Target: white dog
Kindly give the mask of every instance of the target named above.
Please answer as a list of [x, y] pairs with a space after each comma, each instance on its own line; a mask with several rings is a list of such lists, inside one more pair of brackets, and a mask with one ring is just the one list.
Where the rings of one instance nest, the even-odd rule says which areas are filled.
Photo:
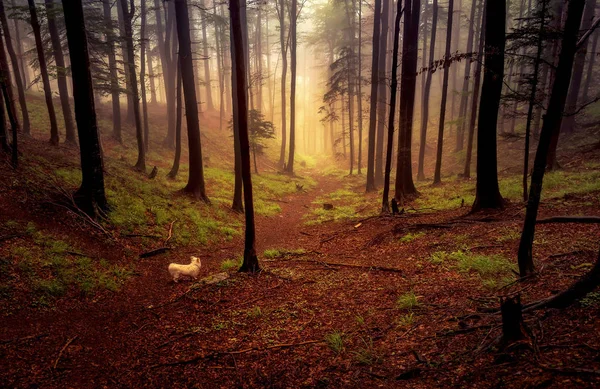
[[201, 266], [200, 259], [192, 256], [191, 261], [189, 265], [184, 265], [173, 263], [169, 264], [168, 269], [169, 272], [173, 278], [176, 283], [181, 276], [185, 276], [197, 279]]

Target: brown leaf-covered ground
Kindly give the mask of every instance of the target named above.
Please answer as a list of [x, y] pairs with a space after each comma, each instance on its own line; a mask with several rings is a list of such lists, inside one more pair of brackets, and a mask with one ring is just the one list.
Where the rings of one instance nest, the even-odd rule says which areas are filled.
[[[596, 387], [600, 385], [600, 301], [592, 299], [563, 310], [540, 310], [524, 315], [528, 336], [521, 342], [500, 348], [501, 322], [497, 310], [500, 296], [520, 293], [524, 304], [547, 297], [569, 286], [596, 261], [600, 229], [597, 225], [551, 224], [538, 226], [534, 253], [539, 274], [522, 282], [501, 287], [512, 281], [524, 205], [511, 203], [502, 212], [468, 216], [468, 206], [451, 211], [411, 210], [398, 217], [379, 217], [306, 225], [304, 215], [320, 205], [311, 202], [340, 188], [338, 180], [316, 175], [317, 189], [281, 198], [282, 213], [272, 217], [257, 218], [257, 244], [263, 270], [259, 275], [240, 274], [231, 269], [227, 280], [213, 285], [198, 285], [191, 282], [172, 283], [166, 268], [170, 262], [186, 262], [191, 254], [202, 258], [201, 277], [221, 272], [222, 261], [240, 256], [243, 242], [239, 236], [229, 243], [180, 248], [145, 259], [132, 258], [130, 253], [143, 251], [133, 240], [109, 242], [96, 230], [47, 206], [3, 189], [0, 193], [0, 220], [33, 220], [45, 229], [66, 233], [87, 253], [92, 252], [112, 262], [135, 262], [135, 274], [117, 292], [103, 291], [90, 296], [70, 293], [47, 308], [23, 305], [26, 289], [10, 291], [14, 299], [2, 302], [2, 330], [0, 334], [0, 387], [278, 387], [416, 387], [492, 387], [535, 388]], [[575, 214], [600, 215], [600, 195], [596, 192], [545, 201], [540, 216]], [[15, 178], [6, 164], [2, 165], [3, 180]], [[367, 195], [376, 209], [378, 194]], [[499, 259], [491, 265], [483, 258]], [[16, 235], [3, 242], [23, 239]], [[262, 253], [273, 248], [267, 259]], [[362, 196], [362, 186], [354, 189]]]

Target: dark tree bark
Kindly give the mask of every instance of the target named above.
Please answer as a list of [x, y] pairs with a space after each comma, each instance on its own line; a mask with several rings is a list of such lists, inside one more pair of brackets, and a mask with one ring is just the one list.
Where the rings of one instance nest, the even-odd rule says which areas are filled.
[[541, 58], [543, 50], [543, 40], [545, 25], [546, 1], [541, 1], [540, 15], [541, 15], [539, 34], [537, 42], [537, 50], [534, 65], [533, 74], [531, 78], [532, 82], [528, 110], [526, 125], [524, 159], [522, 184], [523, 188], [523, 201], [528, 202], [528, 193], [527, 180], [529, 169], [529, 158], [530, 144], [531, 126], [533, 118], [534, 108], [537, 102], [538, 92], [538, 78], [541, 62]]
[[235, 57], [235, 68], [236, 80], [238, 87], [236, 96], [238, 107], [239, 136], [242, 160], [242, 170], [244, 190], [245, 216], [246, 221], [244, 255], [243, 263], [240, 269], [241, 272], [246, 272], [255, 273], [260, 271], [255, 245], [255, 231], [253, 197], [251, 175], [250, 150], [248, 128], [248, 111], [246, 95], [247, 83], [242, 28], [242, 24], [240, 16], [240, 7], [239, 0], [230, 0], [230, 11]]
[[167, 135], [164, 141], [165, 146], [171, 149], [174, 145], [176, 114], [176, 69], [177, 59], [176, 59], [178, 47], [177, 46], [177, 33], [175, 13], [173, 1], [163, 2], [165, 11], [166, 27], [164, 50], [165, 58], [167, 65], [166, 69], [163, 67], [163, 73], [166, 77], [165, 82], [165, 92], [167, 104], [167, 116], [168, 124]]
[[[224, 99], [225, 101], [224, 84], [224, 70], [223, 51], [222, 47], [224, 44], [224, 40], [221, 28], [218, 23], [214, 23], [215, 44], [216, 48], [216, 54], [219, 88], [219, 130], [222, 131], [225, 112]], [[213, 17], [216, 19], [218, 15], [215, 1], [213, 1]]]
[[[470, 178], [472, 155], [473, 146], [476, 122], [477, 120], [478, 106], [481, 82], [482, 64], [484, 49], [486, 22], [486, 18], [482, 16], [481, 22], [478, 26], [478, 30], [476, 34], [479, 38], [478, 51], [476, 66], [474, 74], [474, 79], [473, 96], [471, 102], [471, 107], [469, 123], [465, 166], [463, 174], [463, 178]], [[484, 10], [487, 0], [484, 1], [480, 9]]]
[[[430, 93], [433, 73], [432, 69], [423, 73], [424, 81], [421, 110], [421, 119], [420, 140], [418, 166], [418, 171], [417, 180], [425, 180], [424, 167], [426, 144], [427, 140], [426, 140], [428, 124]], [[435, 57], [435, 51], [437, 27], [438, 9], [438, 4], [437, 0], [433, 0], [432, 9], [432, 21], [431, 42], [429, 48], [429, 66], [433, 68], [433, 64]], [[424, 52], [423, 56], [425, 59], [426, 55]]]
[[[243, 195], [242, 169], [241, 166], [241, 154], [239, 132], [240, 129], [238, 100], [237, 98], [232, 98], [233, 121], [234, 151], [234, 191], [232, 205], [232, 210], [235, 212], [240, 213], [244, 212]], [[237, 68], [236, 59], [235, 46], [233, 40], [233, 27], [230, 22], [230, 51], [232, 66], [232, 70]], [[235, 71], [231, 71], [232, 96], [237, 96], [239, 88], [237, 81], [237, 75]], [[246, 26], [243, 26], [242, 37], [247, 33]], [[244, 12], [243, 8], [240, 12]]]
[[178, 173], [180, 162], [182, 146], [181, 143], [182, 115], [182, 87], [180, 65], [179, 60], [177, 61], [176, 76], [177, 83], [176, 98], [176, 115], [175, 138], [175, 153], [173, 165], [171, 170], [168, 174], [168, 178], [175, 179]]
[[[4, 81], [10, 78], [0, 78], [0, 86], [2, 95], [0, 100], [4, 100], [6, 106], [10, 124], [11, 124], [12, 133], [11, 154], [11, 164], [15, 170], [18, 166], [18, 126], [16, 116], [14, 113], [14, 106], [9, 99], [10, 99], [9, 88], [7, 87], [10, 83]], [[4, 133], [4, 138], [6, 136], [4, 113], [2, 108], [2, 117], [0, 117], [2, 129]], [[0, 72], [4, 73], [4, 69], [7, 61], [2, 61], [0, 64]], [[0, 45], [0, 50], [4, 48]]]
[[[45, 0], [45, 5], [47, 13], [47, 20], [48, 28], [52, 45], [52, 52], [57, 70], [57, 81], [61, 105], [65, 126], [66, 138], [65, 142], [69, 144], [76, 144], [75, 129], [70, 104], [67, 82], [67, 71], [64, 59], [57, 23], [56, 16], [57, 10], [55, 6], [54, 0]], [[113, 50], [113, 62], [114, 60], [114, 48]]]
[[5, 92], [5, 102], [7, 111], [7, 115], [10, 120], [11, 118], [11, 126], [13, 126], [13, 119], [14, 121], [14, 126], [16, 126], [17, 131], [20, 129], [18, 120], [16, 107], [14, 101], [14, 95], [12, 87], [11, 78], [8, 62], [2, 38], [2, 32], [0, 29], [0, 81], [7, 81], [2, 84], [6, 91], [3, 90], [3, 95]]
[[286, 104], [287, 70], [288, 66], [287, 57], [287, 40], [285, 32], [285, 0], [280, 0], [277, 10], [279, 18], [280, 32], [280, 41], [282, 61], [281, 90], [281, 117], [282, 121], [281, 130], [282, 136], [280, 154], [279, 165], [285, 170], [285, 159], [287, 147], [287, 108]]
[[485, 37], [485, 70], [480, 102], [477, 141], [477, 173], [476, 196], [472, 209], [472, 213], [485, 209], [496, 209], [504, 207], [504, 201], [499, 191], [497, 168], [497, 124], [503, 83], [506, 15], [506, 0], [487, 1], [484, 16], [486, 20]]
[[[4, 105], [5, 101], [3, 96], [3, 92], [5, 88], [3, 78], [0, 78], [0, 146], [5, 153], [10, 153], [11, 148], [8, 142], [8, 138], [6, 124], [5, 106]], [[0, 64], [0, 72], [3, 70]]]
[[106, 31], [106, 40], [108, 47], [108, 62], [110, 74], [111, 99], [112, 101], [113, 125], [112, 137], [118, 142], [122, 144], [121, 121], [120, 94], [117, 65], [114, 45], [116, 40], [112, 18], [110, 0], [103, 0], [103, 12]]
[[146, 153], [149, 149], [149, 133], [148, 112], [146, 94], [146, 48], [147, 44], [146, 37], [146, 0], [141, 0], [140, 17], [141, 21], [140, 30], [140, 62], [141, 66], [140, 71], [140, 84], [141, 92], [142, 112], [143, 122], [144, 148]]
[[363, 110], [362, 105], [363, 101], [362, 88], [362, 1], [359, 1], [358, 14], [358, 56], [357, 61], [358, 65], [357, 84], [357, 98], [358, 120], [358, 142], [357, 171], [359, 175], [362, 174], [362, 160], [363, 138]]
[[[204, 59], [203, 61], [204, 65], [204, 85], [205, 85], [207, 109], [209, 111], [213, 111], [214, 107], [212, 95], [211, 82], [210, 62], [209, 59], [210, 57], [208, 49], [208, 43], [206, 25], [206, 16], [202, 14], [201, 19], [202, 41], [202, 47]], [[200, 2], [201, 9], [205, 10], [205, 4], [204, 0]]]
[[16, 85], [19, 98], [19, 101], [22, 113], [22, 126], [21, 128], [26, 135], [29, 135], [31, 130], [30, 125], [29, 113], [28, 112], [24, 86], [19, 68], [17, 57], [12, 44], [11, 36], [7, 18], [3, 1], [0, 1], [0, 22], [1, 24], [5, 42], [5, 46], [9, 56], [13, 70], [13, 75]]
[[175, 11], [177, 22], [177, 32], [179, 43], [179, 57], [183, 87], [188, 135], [189, 157], [189, 179], [184, 191], [191, 194], [196, 198], [204, 201], [209, 202], [205, 189], [202, 155], [200, 130], [198, 114], [198, 106], [195, 88], [193, 62], [191, 46], [189, 15], [188, 11], [187, 0], [172, 0], [175, 4]]
[[404, 11], [405, 20], [404, 25], [403, 51], [400, 102], [400, 122], [395, 189], [395, 197], [397, 201], [402, 202], [405, 197], [417, 195], [417, 191], [413, 181], [412, 174], [411, 152], [412, 148], [412, 133], [417, 74], [418, 54], [418, 39], [420, 12], [420, 0], [406, 0]]
[[[466, 119], [468, 102], [469, 88], [471, 77], [471, 67], [472, 61], [466, 60], [465, 67], [463, 84], [459, 109], [459, 114], [460, 122], [457, 127], [457, 138], [456, 151], [461, 151], [464, 147], [464, 140], [467, 121]], [[481, 8], [476, 17], [477, 0], [472, 0], [469, 23], [469, 29], [467, 41], [466, 53], [471, 53], [474, 47], [475, 27], [479, 25]]]
[[75, 107], [75, 116], [77, 124], [79, 141], [82, 173], [82, 184], [74, 196], [76, 202], [82, 210], [92, 217], [104, 212], [108, 209], [104, 188], [103, 159], [100, 144], [95, 108], [86, 31], [82, 4], [81, 0], [63, 0], [63, 9], [72, 70], [73, 92]]
[[43, 83], [45, 99], [50, 123], [50, 143], [55, 146], [58, 146], [59, 142], [59, 138], [57, 122], [52, 97], [52, 93], [48, 74], [47, 67], [41, 35], [40, 28], [40, 24], [38, 18], [34, 0], [28, 0], [28, 3], [30, 15], [30, 20], [34, 36], [40, 71]]
[[155, 76], [153, 66], [153, 52], [149, 47], [149, 43], [146, 46], [146, 52], [148, 71], [148, 75], [150, 87], [150, 104], [157, 104], [157, 97], [155, 80]]
[[560, 130], [560, 119], [564, 110], [567, 96], [565, 92], [568, 88], [571, 81], [579, 29], [586, 0], [571, 0], [568, 4], [567, 14], [559, 59], [548, 107], [542, 126], [531, 179], [530, 192], [518, 254], [519, 272], [522, 277], [534, 271], [532, 252], [536, 221], [540, 200], [548, 153], [553, 134]]
[[128, 93], [126, 94], [127, 102], [127, 107], [125, 119], [126, 124], [135, 125], [134, 103], [134, 99], [131, 92], [132, 91], [131, 78], [129, 73], [130, 69], [128, 65], [130, 62], [134, 62], [134, 58], [130, 58], [127, 47], [127, 43], [128, 35], [125, 26], [125, 21], [126, 15], [124, 15], [123, 10], [127, 8], [127, 0], [116, 0], [119, 25], [121, 34], [121, 38], [125, 42], [121, 46], [122, 58], [124, 65], [124, 74], [126, 90]]
[[290, 97], [290, 131], [289, 148], [288, 161], [286, 169], [289, 174], [294, 174], [295, 141], [296, 117], [296, 82], [297, 60], [297, 20], [298, 16], [297, 5], [297, 0], [291, 0], [290, 15], [290, 73], [291, 78]]
[[[170, 57], [170, 52], [166, 52], [165, 30], [164, 32], [163, 21], [161, 10], [162, 7], [161, 0], [154, 0], [154, 5], [156, 25], [157, 47], [162, 71], [163, 83], [165, 91], [165, 96], [166, 97], [168, 109], [169, 105], [167, 89], [169, 84], [169, 75], [168, 70], [170, 63], [168, 56]], [[167, 110], [168, 129], [166, 139], [165, 137], [164, 144], [168, 147], [172, 147], [174, 143], [175, 133], [174, 135], [175, 129], [172, 130], [171, 118], [172, 111]]]
[[592, 55], [590, 55], [586, 73], [586, 78], [583, 90], [581, 99], [584, 103], [589, 101], [589, 94], [590, 86], [594, 80], [593, 73], [595, 62], [598, 43], [600, 36], [599, 32], [595, 32], [594, 35], [592, 45], [592, 49], [591, 51]]
[[371, 192], [376, 190], [375, 173], [376, 131], [377, 127], [377, 101], [378, 79], [379, 57], [380, 51], [379, 49], [381, 29], [381, 0], [374, 0], [374, 20], [372, 40], [372, 52], [371, 79], [370, 111], [369, 116], [368, 150], [367, 163], [366, 191]]
[[[561, 132], [572, 132], [575, 125], [575, 116], [573, 113], [577, 110], [581, 86], [583, 80], [585, 61], [587, 54], [588, 44], [588, 40], [586, 40], [580, 49], [579, 47], [576, 55], [573, 69], [573, 73], [566, 104], [566, 116], [562, 119]], [[581, 26], [581, 30], [585, 32], [590, 29], [593, 22], [597, 0], [587, 0]], [[556, 152], [554, 149], [554, 156]]]
[[400, 32], [400, 20], [402, 16], [402, 1], [398, 1], [394, 27], [391, 81], [390, 96], [390, 105], [388, 125], [388, 133], [386, 151], [386, 158], [383, 193], [382, 204], [382, 213], [390, 213], [389, 193], [391, 170], [391, 165], [393, 146], [394, 133], [395, 113], [396, 99], [398, 83], [397, 71], [398, 67], [399, 38]]
[[389, 23], [390, 5], [390, 0], [383, 0], [381, 18], [381, 26], [379, 52], [378, 75], [378, 94], [377, 119], [375, 165], [375, 182], [376, 186], [380, 185], [383, 181], [383, 156], [385, 132], [385, 121], [387, 110], [387, 104], [388, 88], [386, 76], [387, 53], [388, 51], [387, 47]]
[[124, 23], [125, 35], [125, 43], [127, 54], [127, 60], [126, 66], [128, 70], [129, 82], [131, 89], [132, 102], [133, 108], [136, 131], [136, 135], [138, 150], [138, 159], [134, 167], [140, 171], [145, 172], [146, 168], [145, 163], [145, 152], [143, 130], [140, 115], [140, 110], [138, 86], [134, 59], [135, 59], [133, 39], [132, 21], [135, 9], [134, 0], [130, 0], [130, 7], [127, 6], [127, 0], [122, 0], [121, 3]]
[[[14, 18], [13, 23], [15, 35], [15, 42], [19, 42], [21, 43], [16, 45], [17, 51], [17, 56], [19, 63], [19, 67], [23, 81], [23, 85], [27, 88], [30, 82], [28, 68], [26, 64], [26, 60], [24, 52], [24, 42], [21, 41], [22, 25], [18, 18]], [[14, 9], [16, 6], [15, 0], [11, 0], [11, 5]]]
[[450, 55], [452, 40], [453, 24], [454, 0], [449, 0], [448, 7], [448, 15], [444, 64], [444, 71], [441, 102], [439, 123], [438, 136], [436, 159], [434, 178], [433, 184], [441, 184], [441, 170], [443, 150], [443, 141], [446, 112], [450, 67]]

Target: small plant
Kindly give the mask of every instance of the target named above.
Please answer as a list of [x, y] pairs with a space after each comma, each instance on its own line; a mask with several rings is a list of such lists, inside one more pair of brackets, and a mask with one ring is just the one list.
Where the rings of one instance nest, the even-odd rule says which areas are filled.
[[228, 259], [224, 260], [221, 264], [221, 270], [223, 271], [227, 271], [234, 268], [238, 268], [242, 265], [242, 260], [243, 259], [240, 258], [236, 259]]
[[255, 306], [255, 307], [249, 310], [247, 314], [249, 318], [257, 318], [261, 316], [262, 316], [262, 311], [260, 307], [259, 306]]
[[415, 240], [425, 235], [424, 234], [423, 232], [422, 232], [414, 234], [410, 233], [409, 233], [400, 238], [400, 242], [403, 243], [410, 243]]
[[328, 345], [334, 352], [338, 354], [342, 352], [344, 348], [343, 339], [343, 333], [338, 331], [333, 331], [335, 332], [330, 333], [325, 336], [325, 340]]
[[416, 319], [415, 318], [414, 313], [410, 313], [400, 316], [400, 317], [398, 321], [398, 326], [401, 327], [409, 327], [413, 325]]
[[429, 260], [433, 264], [438, 265], [444, 263], [448, 258], [448, 253], [444, 251], [437, 251], [433, 253], [432, 253]]
[[376, 363], [380, 362], [380, 358], [373, 349], [373, 343], [371, 338], [368, 342], [361, 338], [362, 342], [363, 342], [364, 346], [353, 353], [357, 362], [363, 365], [372, 365]]
[[409, 310], [419, 306], [418, 298], [414, 293], [413, 291], [410, 291], [398, 297], [397, 301], [397, 305], [399, 309], [407, 309]]
[[274, 248], [272, 249], [268, 249], [264, 251], [263, 256], [267, 259], [284, 258], [288, 256], [301, 255], [307, 252], [303, 249], [295, 249], [291, 250], [285, 249], [278, 249]]
[[585, 307], [590, 307], [599, 306], [600, 304], [600, 292], [591, 292], [586, 295], [582, 300], [581, 298], [581, 305]]
[[364, 317], [361, 316], [361, 315], [357, 315], [355, 316], [356, 322], [360, 325], [364, 325], [365, 321]]

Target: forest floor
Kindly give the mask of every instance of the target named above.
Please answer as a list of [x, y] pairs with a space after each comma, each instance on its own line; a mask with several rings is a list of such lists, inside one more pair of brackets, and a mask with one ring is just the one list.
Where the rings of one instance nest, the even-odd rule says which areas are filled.
[[[237, 273], [244, 236], [234, 233], [226, 240], [209, 240], [201, 244], [175, 244], [165, 253], [145, 258], [138, 254], [167, 245], [168, 235], [178, 235], [178, 224], [164, 222], [159, 237], [128, 238], [95, 228], [80, 218], [60, 213], [54, 201], [33, 204], [37, 181], [19, 176], [3, 163], [0, 172], [9, 185], [0, 190], [0, 285], [1, 331], [0, 336], [0, 387], [402, 387], [529, 387], [534, 388], [599, 387], [600, 381], [600, 293], [594, 293], [566, 310], [538, 310], [524, 315], [528, 336], [521, 342], [500, 348], [501, 321], [497, 311], [500, 297], [519, 293], [524, 304], [545, 298], [569, 286], [592, 266], [598, 255], [599, 225], [544, 224], [537, 227], [534, 253], [538, 274], [521, 282], [515, 282], [516, 256], [525, 205], [514, 201], [499, 213], [468, 215], [469, 197], [464, 206], [434, 209], [435, 202], [417, 203], [400, 216], [377, 216], [379, 194], [363, 195], [362, 178], [324, 175], [311, 168], [303, 170], [310, 185], [275, 199], [282, 211], [257, 217], [257, 246], [263, 271], [257, 275]], [[585, 191], [581, 188], [598, 178], [598, 152], [574, 161], [561, 175], [561, 191], [543, 201], [540, 217], [563, 215], [600, 215], [600, 192], [596, 185]], [[170, 262], [187, 263], [191, 254], [202, 259], [201, 278], [221, 274], [220, 282], [173, 282], [166, 269]], [[73, 162], [74, 154], [61, 159], [40, 142], [26, 140], [23, 153]], [[455, 205], [463, 201], [450, 180], [438, 189], [441, 205], [453, 192]], [[37, 280], [37, 290], [30, 285], [36, 266], [53, 268], [53, 277]], [[54, 278], [76, 278], [78, 287], [56, 285]], [[52, 237], [60, 234], [68, 236], [68, 245]], [[323, 211], [323, 202], [331, 202], [335, 209]], [[67, 258], [78, 265], [66, 268], [63, 263]]]

